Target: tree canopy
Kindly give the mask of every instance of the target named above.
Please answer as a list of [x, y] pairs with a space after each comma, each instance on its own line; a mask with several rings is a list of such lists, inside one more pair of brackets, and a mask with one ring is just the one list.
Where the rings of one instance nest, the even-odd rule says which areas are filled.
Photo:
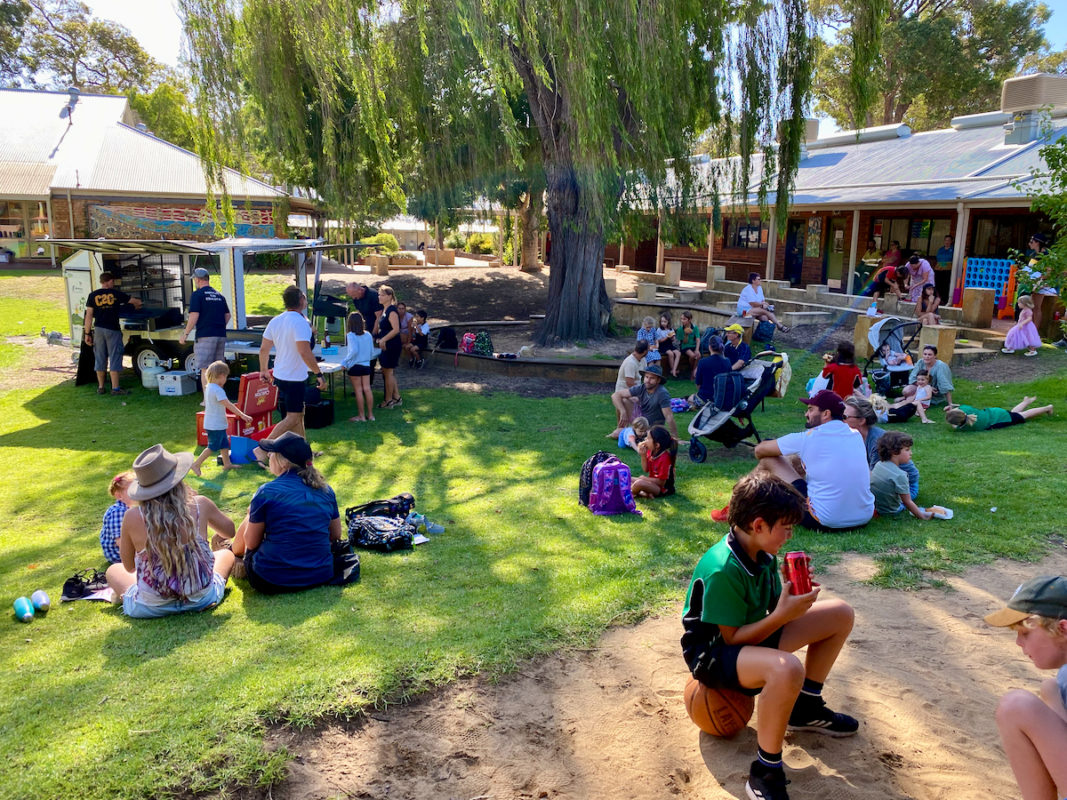
[[848, 76], [856, 72], [851, 40], [857, 27], [870, 25], [870, 6], [862, 0], [820, 0], [814, 9], [821, 22], [835, 33], [833, 43], [822, 43], [818, 57], [814, 89], [817, 111], [830, 115], [841, 127], [851, 129], [906, 121], [915, 131], [945, 127], [954, 116], [998, 109], [1002, 82], [1023, 70], [1034, 71], [1043, 66], [1062, 69], [1064, 54], [1051, 54], [1042, 29], [1050, 14], [1046, 6], [1034, 0], [891, 0], [887, 2], [879, 56], [871, 66], [871, 84], [877, 99], [867, 114], [859, 113], [850, 99]]
[[[770, 4], [732, 0], [521, 0], [402, 0], [396, 3], [367, 0], [179, 0], [193, 52], [194, 79], [213, 138], [203, 146], [213, 161], [245, 138], [239, 111], [249, 97], [261, 106], [270, 146], [308, 165], [310, 182], [332, 208], [353, 217], [370, 198], [386, 198], [402, 208], [406, 192], [446, 207], [459, 186], [479, 186], [487, 176], [528, 170], [524, 154], [533, 153], [545, 180], [552, 270], [543, 341], [601, 336], [611, 309], [600, 273], [605, 237], [619, 235], [632, 211], [656, 217], [718, 200], [754, 177], [764, 190], [775, 187], [784, 213], [799, 151], [812, 64], [811, 24], [805, 0], [779, 0]], [[735, 174], [704, 173], [690, 157], [696, 136], [714, 127], [717, 155], [737, 152]], [[759, 155], [766, 167], [751, 173], [750, 164]]]

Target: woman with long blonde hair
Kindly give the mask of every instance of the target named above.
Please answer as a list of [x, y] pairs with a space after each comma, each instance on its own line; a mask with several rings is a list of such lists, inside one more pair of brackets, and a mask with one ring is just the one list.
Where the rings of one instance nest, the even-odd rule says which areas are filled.
[[395, 375], [395, 371], [399, 363], [402, 348], [401, 337], [401, 326], [395, 293], [389, 285], [377, 287], [382, 304], [386, 306], [378, 323], [377, 339], [375, 343], [381, 350], [379, 361], [382, 371], [384, 386], [384, 396], [378, 408], [393, 408], [401, 405], [402, 401]]
[[208, 498], [193, 494], [183, 481], [193, 462], [192, 453], [171, 454], [158, 443], [141, 453], [133, 463], [134, 478], [126, 492], [137, 505], [129, 510], [123, 518], [119, 543], [121, 562], [107, 569], [108, 582], [126, 614], [132, 617], [151, 618], [211, 608], [223, 600], [227, 580], [234, 563], [233, 554], [226, 549], [213, 553], [206, 537], [209, 527], [225, 538], [234, 538], [234, 523]]

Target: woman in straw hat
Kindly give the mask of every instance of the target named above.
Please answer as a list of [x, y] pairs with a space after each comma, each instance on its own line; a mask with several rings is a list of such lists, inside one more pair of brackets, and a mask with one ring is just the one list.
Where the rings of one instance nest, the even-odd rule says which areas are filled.
[[227, 578], [234, 564], [234, 556], [228, 549], [213, 553], [206, 537], [208, 526], [227, 539], [235, 535], [234, 523], [208, 498], [193, 494], [183, 481], [193, 462], [192, 453], [172, 454], [159, 443], [141, 453], [133, 463], [134, 479], [127, 490], [129, 497], [138, 504], [124, 516], [119, 543], [121, 562], [108, 568], [106, 578], [126, 614], [132, 617], [151, 618], [189, 611], [198, 611], [213, 607], [223, 600]]
[[290, 431], [273, 440], [261, 441], [257, 450], [268, 454], [268, 468], [276, 479], [260, 486], [251, 500], [248, 514], [239, 527], [232, 548], [234, 554], [243, 559], [244, 572], [252, 588], [262, 593], [273, 594], [299, 591], [327, 584], [344, 582], [333, 556], [331, 543], [342, 539], [343, 531], [335, 495], [320, 472], [313, 466], [313, 451], [304, 438]]

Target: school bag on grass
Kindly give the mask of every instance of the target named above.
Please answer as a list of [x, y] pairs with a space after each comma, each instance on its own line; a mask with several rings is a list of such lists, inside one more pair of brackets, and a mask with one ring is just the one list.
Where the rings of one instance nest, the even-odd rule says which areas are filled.
[[752, 341], [763, 343], [770, 343], [773, 339], [776, 328], [775, 324], [766, 320], [758, 322], [752, 333]]
[[642, 514], [636, 507], [631, 491], [631, 475], [629, 467], [615, 457], [610, 458], [596, 465], [593, 470], [592, 486], [589, 498], [589, 509], [596, 515], [610, 515], [626, 513]]
[[398, 518], [379, 516], [353, 516], [348, 519], [349, 542], [355, 547], [383, 552], [391, 552], [397, 550], [413, 548], [413, 538], [416, 532], [415, 525]]
[[587, 507], [589, 506], [589, 499], [592, 486], [593, 472], [594, 468], [600, 463], [614, 456], [611, 453], [600, 450], [584, 462], [580, 472], [578, 496], [580, 505]]
[[359, 505], [348, 508], [345, 513], [346, 523], [351, 524], [352, 517], [365, 516], [378, 516], [405, 519], [415, 506], [415, 498], [409, 493], [402, 493], [386, 500], [375, 500]]

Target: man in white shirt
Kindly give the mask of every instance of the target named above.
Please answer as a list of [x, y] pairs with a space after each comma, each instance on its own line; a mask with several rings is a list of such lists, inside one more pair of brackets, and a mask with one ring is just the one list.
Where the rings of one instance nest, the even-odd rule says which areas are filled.
[[[277, 385], [280, 397], [285, 404], [286, 416], [275, 427], [268, 439], [275, 439], [285, 432], [293, 431], [301, 436], [305, 436], [304, 419], [304, 403], [306, 383], [309, 372], [317, 376], [317, 385], [320, 391], [326, 390], [326, 382], [319, 365], [312, 353], [312, 334], [310, 325], [303, 313], [307, 306], [306, 296], [295, 286], [289, 286], [281, 293], [286, 311], [270, 320], [265, 330], [259, 354], [261, 368], [267, 380]], [[273, 372], [267, 372], [271, 348], [276, 349]]]
[[[758, 469], [768, 470], [791, 484], [807, 498], [807, 510], [800, 524], [810, 529], [832, 532], [862, 527], [870, 521], [874, 512], [874, 497], [870, 490], [870, 476], [863, 437], [844, 422], [845, 405], [839, 396], [830, 390], [821, 390], [811, 397], [800, 399], [805, 405], [806, 431], [758, 443], [754, 453], [760, 461]], [[795, 454], [800, 457], [805, 473], [802, 477], [788, 457]]]
[[[630, 388], [638, 384], [641, 379], [640, 373], [646, 366], [646, 356], [649, 348], [648, 341], [641, 340], [637, 342], [633, 350], [624, 360], [620, 366], [614, 392], [626, 391]], [[633, 418], [633, 402], [626, 405], [630, 412], [623, 416], [616, 407], [617, 428], [605, 438], [618, 438], [623, 428], [629, 425]]]

